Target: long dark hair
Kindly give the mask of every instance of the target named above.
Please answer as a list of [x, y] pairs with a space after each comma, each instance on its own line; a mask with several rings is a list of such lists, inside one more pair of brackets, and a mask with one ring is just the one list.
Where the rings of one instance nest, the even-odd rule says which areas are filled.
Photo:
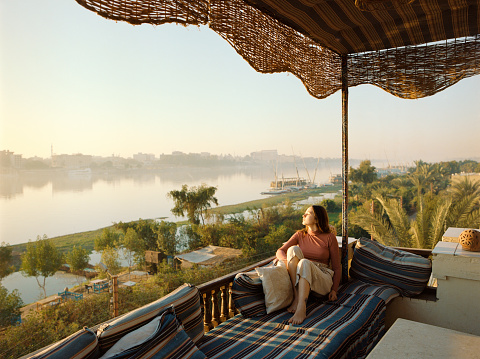
[[[329, 220], [328, 215], [326, 210], [323, 206], [319, 205], [312, 205], [316, 221], [317, 226], [322, 233], [332, 233], [331, 228], [329, 225]], [[308, 230], [306, 226], [305, 228], [301, 229], [302, 232], [307, 233]]]

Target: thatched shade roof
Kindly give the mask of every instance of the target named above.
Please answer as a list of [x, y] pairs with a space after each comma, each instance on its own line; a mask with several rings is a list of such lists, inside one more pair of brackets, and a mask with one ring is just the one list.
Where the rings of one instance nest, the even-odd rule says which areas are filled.
[[406, 98], [418, 98], [432, 95], [454, 84], [460, 80], [480, 73], [480, 0], [397, 0], [389, 1], [367, 0], [307, 0], [215, 0], [75, 0], [81, 5], [106, 18], [136, 24], [148, 23], [152, 24], [175, 23], [208, 26], [227, 40], [246, 61], [257, 71], [267, 73], [288, 71], [298, 77], [304, 84], [310, 94], [318, 98], [327, 97], [341, 88], [341, 56], [347, 56], [348, 85], [373, 84], [399, 97]]

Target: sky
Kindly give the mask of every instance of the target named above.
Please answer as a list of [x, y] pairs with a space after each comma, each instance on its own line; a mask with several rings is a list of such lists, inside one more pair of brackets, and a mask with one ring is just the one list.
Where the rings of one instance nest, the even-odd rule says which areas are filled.
[[[174, 151], [220, 154], [247, 155], [254, 151], [277, 149], [282, 155], [341, 158], [341, 92], [320, 100], [310, 96], [299, 79], [290, 74], [262, 74], [255, 71], [216, 33], [205, 27], [185, 27], [171, 24], [158, 26], [146, 25], [136, 26], [104, 19], [80, 6], [73, 0], [0, 0], [0, 150], [9, 150], [27, 157], [50, 157], [52, 145], [54, 153], [131, 157], [135, 153], [152, 153], [157, 156]], [[357, 159], [379, 159], [398, 164], [421, 159], [428, 162], [480, 158], [480, 76], [465, 79], [432, 97], [414, 100], [399, 99], [374, 86], [366, 85], [349, 88], [349, 157]]]

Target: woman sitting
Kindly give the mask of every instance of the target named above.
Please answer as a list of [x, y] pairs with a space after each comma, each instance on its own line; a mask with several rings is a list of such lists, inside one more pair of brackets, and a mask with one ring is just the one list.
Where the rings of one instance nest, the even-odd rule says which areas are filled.
[[[294, 299], [287, 311], [295, 314], [288, 321], [293, 324], [301, 324], [306, 317], [306, 304], [310, 290], [322, 295], [328, 295], [328, 300], [333, 301], [337, 299], [337, 292], [341, 277], [341, 267], [338, 244], [335, 234], [331, 230], [326, 209], [321, 206], [315, 205], [308, 208], [303, 216], [302, 224], [306, 225], [304, 229], [296, 232], [282, 247], [277, 250], [276, 255], [280, 265], [285, 265], [288, 270], [294, 291]], [[333, 271], [328, 268], [330, 260]]]

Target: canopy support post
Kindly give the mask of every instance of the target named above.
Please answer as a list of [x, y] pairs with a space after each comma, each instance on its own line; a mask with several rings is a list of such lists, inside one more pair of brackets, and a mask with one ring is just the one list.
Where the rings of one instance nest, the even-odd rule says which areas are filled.
[[342, 101], [342, 282], [344, 283], [348, 281], [348, 169], [349, 171], [348, 160], [348, 70], [347, 55], [342, 55], [341, 62], [341, 79]]

